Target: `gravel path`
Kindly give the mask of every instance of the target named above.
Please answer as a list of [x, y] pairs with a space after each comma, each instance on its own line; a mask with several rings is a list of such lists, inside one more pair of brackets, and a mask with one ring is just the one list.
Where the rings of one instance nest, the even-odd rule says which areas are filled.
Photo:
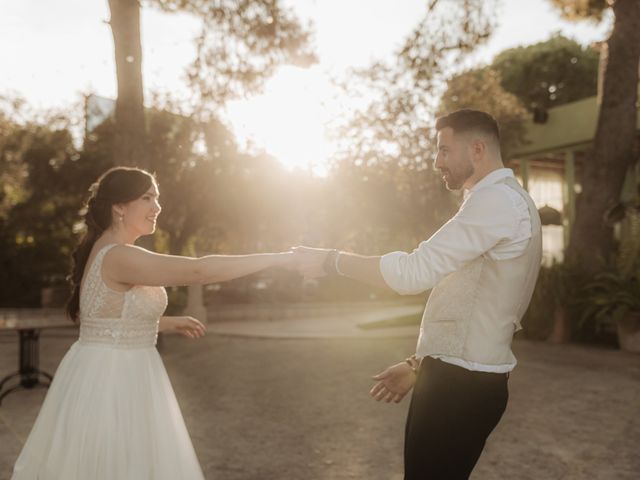
[[[398, 405], [378, 404], [367, 396], [370, 375], [411, 353], [416, 340], [406, 338], [303, 339], [264, 339], [211, 335], [196, 341], [174, 336], [164, 338], [161, 351], [207, 480], [338, 480], [347, 479], [398, 480], [402, 478], [402, 437], [408, 398]], [[560, 346], [517, 340], [513, 349], [520, 363], [510, 378], [510, 398], [506, 413], [491, 437], [471, 478], [475, 480], [640, 479], [640, 356], [615, 351], [576, 346]], [[44, 391], [34, 390], [8, 395], [0, 409], [0, 479], [8, 478], [13, 463], [42, 403]], [[68, 334], [44, 334], [41, 343], [41, 365], [52, 372], [74, 338]], [[16, 336], [2, 335], [0, 339], [0, 377], [13, 370], [17, 352]]]

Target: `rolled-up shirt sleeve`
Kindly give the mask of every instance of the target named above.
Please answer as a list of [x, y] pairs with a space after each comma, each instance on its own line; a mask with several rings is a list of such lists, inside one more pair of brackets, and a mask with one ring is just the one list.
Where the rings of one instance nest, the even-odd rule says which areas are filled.
[[384, 280], [391, 289], [402, 295], [418, 294], [434, 287], [440, 280], [491, 249], [501, 241], [513, 235], [518, 225], [517, 212], [505, 191], [497, 186], [482, 188], [468, 196], [456, 214], [427, 240], [424, 241], [411, 253], [397, 251], [382, 255], [379, 267]]

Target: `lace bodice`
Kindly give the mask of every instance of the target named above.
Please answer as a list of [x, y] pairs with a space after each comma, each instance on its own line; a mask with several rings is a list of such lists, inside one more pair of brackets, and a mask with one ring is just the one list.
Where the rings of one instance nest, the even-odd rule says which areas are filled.
[[80, 342], [105, 344], [123, 348], [151, 347], [156, 344], [159, 320], [167, 305], [167, 296], [164, 287], [136, 286], [125, 292], [118, 292], [108, 287], [102, 279], [102, 263], [105, 255], [115, 244], [110, 244], [101, 248], [96, 255], [85, 276], [80, 293]]

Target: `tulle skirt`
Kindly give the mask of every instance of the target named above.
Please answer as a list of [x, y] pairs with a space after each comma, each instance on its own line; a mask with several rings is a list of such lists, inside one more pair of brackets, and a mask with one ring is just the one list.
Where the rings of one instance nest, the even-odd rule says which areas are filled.
[[61, 361], [32, 430], [14, 466], [13, 480], [158, 480], [200, 479], [204, 478], [163, 363], [155, 347], [127, 349], [75, 342]]

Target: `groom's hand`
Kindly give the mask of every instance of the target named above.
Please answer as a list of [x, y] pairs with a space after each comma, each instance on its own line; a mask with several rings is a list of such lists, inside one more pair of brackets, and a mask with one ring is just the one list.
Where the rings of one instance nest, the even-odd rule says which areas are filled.
[[325, 259], [331, 250], [327, 249], [299, 246], [291, 249], [294, 252], [295, 260], [299, 273], [301, 274], [306, 278], [316, 278], [326, 276], [323, 266]]
[[392, 366], [371, 378], [378, 381], [372, 388], [369, 393], [377, 402], [383, 400], [389, 403], [393, 401], [398, 404], [414, 386], [416, 378], [415, 372], [405, 361]]

